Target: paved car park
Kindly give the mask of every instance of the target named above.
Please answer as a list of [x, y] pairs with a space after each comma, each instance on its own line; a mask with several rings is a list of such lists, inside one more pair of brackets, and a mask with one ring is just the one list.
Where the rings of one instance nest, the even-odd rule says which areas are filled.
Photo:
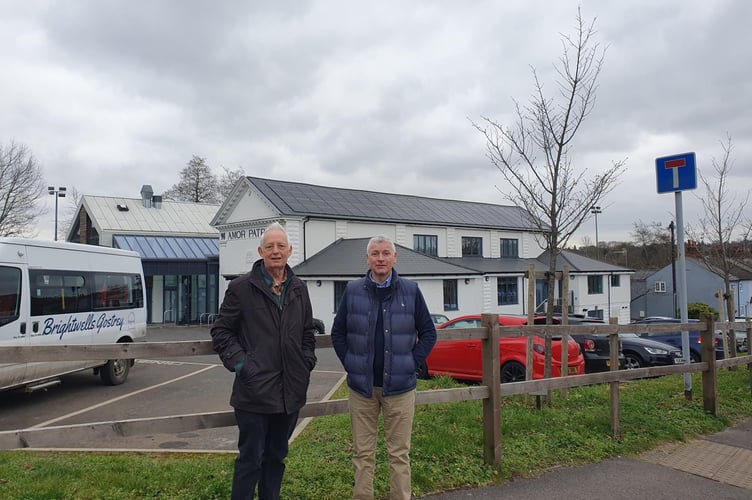
[[[0, 393], [0, 431], [58, 426], [185, 414], [231, 411], [229, 399], [233, 375], [224, 368], [215, 354], [174, 358], [137, 360], [124, 384], [117, 386], [106, 386], [89, 370], [63, 377], [61, 384], [45, 390], [29, 393], [14, 391]], [[90, 441], [67, 443], [55, 447], [94, 449], [108, 448], [127, 449], [160, 450], [168, 449], [236, 452], [237, 433], [234, 426], [167, 434], [158, 434], [109, 439], [105, 442], [93, 436]], [[326, 400], [345, 375], [331, 347], [317, 350], [318, 364], [312, 375], [308, 396], [309, 401]], [[208, 326], [173, 326], [149, 327], [147, 341], [156, 342], [210, 340]]]

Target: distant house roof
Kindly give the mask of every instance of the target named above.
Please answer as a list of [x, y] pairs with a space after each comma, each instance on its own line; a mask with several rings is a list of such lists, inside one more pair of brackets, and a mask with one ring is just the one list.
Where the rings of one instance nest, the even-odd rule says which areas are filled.
[[188, 261], [193, 260], [204, 261], [209, 257], [219, 257], [219, 241], [218, 237], [210, 238], [153, 236], [125, 235], [113, 235], [113, 247], [139, 252], [142, 260], [177, 260]]
[[[441, 260], [450, 263], [475, 270], [475, 271], [486, 274], [501, 273], [519, 273], [527, 270], [529, 263], [534, 262], [534, 259], [514, 258], [494, 258], [472, 257], [452, 257], [448, 258], [441, 258]], [[540, 263], [535, 262], [537, 266]]]
[[83, 207], [100, 232], [123, 234], [132, 233], [162, 235], [215, 237], [219, 232], [209, 224], [220, 205], [173, 201], [162, 201], [160, 207], [145, 207], [140, 198], [129, 198], [83, 195], [79, 204], [78, 214]]
[[521, 207], [434, 198], [322, 186], [254, 177], [249, 176], [245, 179], [260, 193], [284, 216], [319, 217], [365, 221], [427, 224], [445, 226], [460, 226], [531, 231], [538, 231], [537, 226], [531, 222], [529, 213]]
[[[343, 277], [364, 276], [368, 268], [366, 262], [366, 248], [369, 238], [360, 238], [356, 239], [339, 239], [298, 265], [293, 268], [295, 274], [301, 277]], [[450, 263], [443, 259], [434, 258], [417, 252], [401, 245], [396, 245], [398, 258], [395, 268], [400, 275], [412, 277], [434, 275], [467, 275], [478, 274], [474, 270]]]
[[[569, 267], [570, 272], [593, 273], [616, 272], [623, 272], [627, 271], [632, 272], [632, 270], [621, 266], [611, 264], [584, 256], [574, 252], [566, 250], [561, 250], [557, 261], [557, 271], [562, 271], [565, 265]], [[549, 252], [545, 251], [536, 258], [547, 270], [549, 258]]]

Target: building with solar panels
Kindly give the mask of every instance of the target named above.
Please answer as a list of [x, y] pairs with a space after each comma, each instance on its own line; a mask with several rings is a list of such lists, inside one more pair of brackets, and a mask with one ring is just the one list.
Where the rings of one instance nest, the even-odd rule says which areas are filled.
[[[366, 244], [371, 237], [381, 234], [391, 238], [397, 246], [398, 261], [396, 267], [400, 275], [417, 281], [432, 312], [453, 316], [486, 312], [505, 314], [527, 314], [527, 309], [545, 303], [547, 291], [543, 280], [536, 280], [534, 304], [529, 304], [525, 274], [531, 264], [539, 271], [547, 270], [545, 250], [539, 242], [540, 230], [523, 208], [518, 207], [331, 187], [253, 177], [249, 176], [238, 181], [209, 224], [219, 231], [219, 296], [223, 295], [228, 280], [247, 272], [259, 257], [257, 250], [265, 226], [276, 221], [286, 227], [293, 250], [289, 262], [296, 274], [307, 283], [316, 317], [330, 327], [346, 282], [363, 276], [366, 271]], [[570, 282], [572, 312], [597, 317], [616, 317], [628, 323], [630, 301], [629, 270], [568, 252], [562, 252], [559, 266], [569, 266], [571, 275], [583, 277]]]
[[125, 249], [138, 252], [142, 260], [147, 298], [147, 323], [173, 322], [181, 324], [208, 323], [217, 311], [219, 264], [219, 246], [218, 231], [208, 223], [219, 209], [219, 205], [175, 201], [162, 201], [161, 196], [154, 195], [151, 186], [143, 185], [140, 198], [130, 198], [83, 195], [79, 201], [74, 219], [66, 236], [66, 241]]

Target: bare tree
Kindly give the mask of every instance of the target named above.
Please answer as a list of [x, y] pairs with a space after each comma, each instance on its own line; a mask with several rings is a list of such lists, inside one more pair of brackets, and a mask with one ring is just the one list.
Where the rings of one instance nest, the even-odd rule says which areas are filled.
[[63, 209], [62, 222], [62, 226], [61, 230], [63, 234], [63, 239], [65, 239], [65, 235], [70, 231], [70, 228], [74, 225], [77, 212], [78, 205], [83, 195], [78, 191], [76, 187], [70, 187], [66, 193], [66, 199], [67, 201]]
[[535, 69], [532, 70], [535, 90], [526, 106], [515, 101], [515, 122], [509, 126], [504, 126], [489, 118], [482, 116], [482, 125], [472, 124], [485, 136], [488, 156], [507, 182], [511, 191], [504, 194], [511, 202], [528, 210], [531, 222], [540, 232], [543, 246], [548, 249], [548, 295], [547, 322], [552, 323], [556, 264], [558, 255], [583, 222], [591, 217], [591, 207], [598, 205], [601, 199], [615, 187], [626, 163], [622, 159], [603, 171], [587, 176], [587, 170], [575, 168], [571, 154], [572, 143], [581, 125], [594, 107], [598, 78], [606, 52], [593, 40], [595, 33], [594, 20], [587, 26], [578, 8], [575, 37], [562, 35], [563, 54], [554, 66], [558, 75], [556, 86], [558, 93], [554, 96], [547, 95]]
[[238, 179], [245, 176], [245, 171], [242, 166], [237, 168], [236, 170], [231, 170], [227, 167], [222, 166], [223, 172], [218, 181], [218, 197], [220, 200], [224, 200]]
[[7, 147], [0, 146], [0, 236], [32, 236], [36, 233], [33, 228], [38, 218], [47, 211], [38, 203], [40, 198], [44, 193], [45, 186], [41, 167], [29, 149], [24, 145], [11, 141]]
[[654, 221], [648, 224], [640, 220], [634, 223], [631, 235], [633, 243], [637, 251], [633, 256], [633, 266], [642, 269], [659, 269], [671, 262], [674, 255], [674, 250], [671, 244], [671, 235], [670, 230], [663, 227], [662, 223]]
[[207, 164], [205, 158], [194, 155], [188, 163], [182, 170], [180, 174], [180, 181], [171, 188], [163, 193], [164, 198], [179, 201], [185, 201], [201, 203], [219, 203], [218, 190], [218, 180]]
[[724, 281], [724, 297], [726, 304], [727, 318], [734, 319], [736, 312], [731, 287], [731, 278], [737, 266], [745, 256], [745, 245], [732, 243], [736, 240], [748, 241], [750, 234], [750, 221], [743, 211], [750, 198], [750, 192], [740, 198], [731, 192], [728, 185], [734, 162], [732, 158], [733, 144], [731, 136], [727, 134], [726, 142], [721, 142], [723, 153], [720, 159], [712, 158], [713, 175], [710, 179], [699, 173], [699, 177], [705, 193], [704, 197], [698, 196], [703, 206], [703, 212], [696, 227], [690, 226], [687, 231], [693, 241], [707, 243], [695, 245], [700, 258], [708, 268], [720, 275]]

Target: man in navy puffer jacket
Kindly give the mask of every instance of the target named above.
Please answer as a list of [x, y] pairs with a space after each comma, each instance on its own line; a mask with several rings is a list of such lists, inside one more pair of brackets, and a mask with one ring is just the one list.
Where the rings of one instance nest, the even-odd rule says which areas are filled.
[[364, 278], [348, 283], [340, 303], [331, 332], [332, 344], [347, 373], [350, 412], [354, 451], [352, 460], [355, 474], [354, 499], [372, 499], [376, 447], [379, 413], [383, 411], [385, 440], [389, 457], [390, 471], [390, 499], [411, 499], [411, 479], [409, 455], [415, 400], [416, 368], [422, 365], [436, 341], [436, 331], [423, 296], [416, 283], [399, 277], [393, 268], [398, 258], [393, 242], [382, 235], [371, 239], [367, 245], [366, 260], [370, 270]]

